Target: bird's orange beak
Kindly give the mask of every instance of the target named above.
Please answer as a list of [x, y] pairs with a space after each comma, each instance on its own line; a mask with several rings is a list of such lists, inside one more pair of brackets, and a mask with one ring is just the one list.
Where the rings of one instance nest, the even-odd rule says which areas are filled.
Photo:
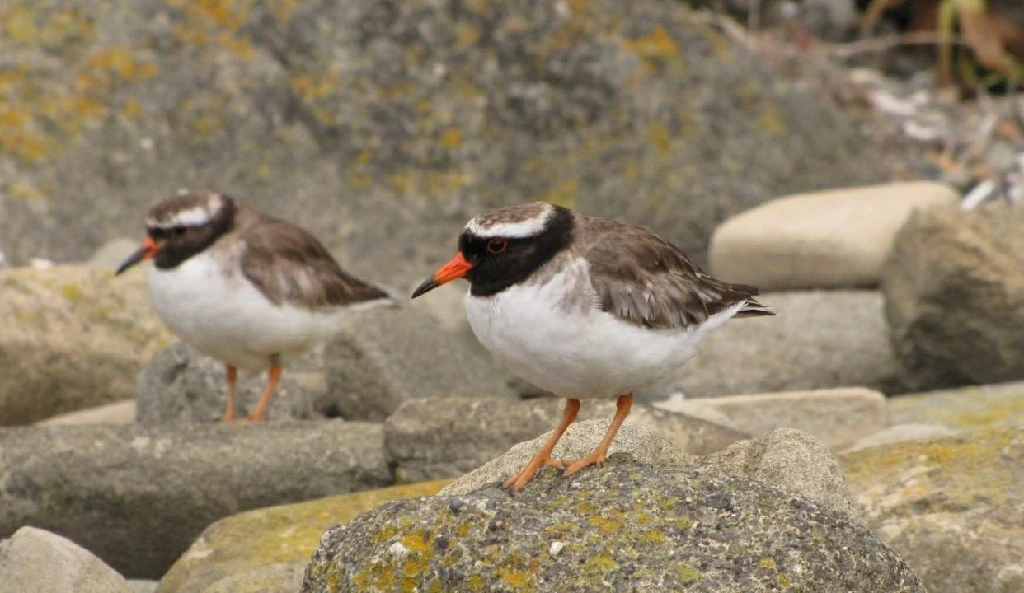
[[119, 275], [135, 265], [145, 260], [150, 259], [156, 254], [158, 247], [156, 243], [151, 237], [147, 237], [142, 244], [140, 248], [123, 261], [115, 271], [115, 275]]
[[435, 272], [432, 277], [427, 279], [417, 287], [413, 293], [411, 298], [415, 298], [453, 280], [465, 277], [467, 273], [471, 270], [472, 266], [464, 257], [460, 251], [446, 264]]

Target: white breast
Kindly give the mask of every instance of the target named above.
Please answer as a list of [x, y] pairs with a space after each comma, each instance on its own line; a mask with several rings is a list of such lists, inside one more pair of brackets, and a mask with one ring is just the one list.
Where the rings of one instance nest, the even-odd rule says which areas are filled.
[[236, 267], [225, 267], [221, 261], [207, 253], [200, 253], [175, 268], [164, 271], [150, 265], [148, 276], [149, 293], [155, 309], [163, 321], [179, 338], [204, 353], [233, 366], [250, 369], [265, 369], [275, 354], [287, 359], [301, 354], [337, 330], [345, 315], [341, 309], [314, 312], [287, 304], [276, 305], [267, 300]]
[[[710, 317], [701, 327], [682, 330], [658, 330], [641, 328], [621, 320], [597, 308], [597, 297], [590, 285], [586, 261], [577, 259], [565, 270], [555, 275], [547, 283], [516, 285], [492, 297], [474, 297], [467, 293], [465, 303], [470, 325], [480, 342], [515, 373], [539, 387], [566, 398], [613, 398], [656, 383], [694, 355], [696, 346], [710, 332], [723, 324], [743, 307], [743, 302]], [[590, 301], [586, 306], [568, 307], [564, 298], [568, 290], [589, 290]]]

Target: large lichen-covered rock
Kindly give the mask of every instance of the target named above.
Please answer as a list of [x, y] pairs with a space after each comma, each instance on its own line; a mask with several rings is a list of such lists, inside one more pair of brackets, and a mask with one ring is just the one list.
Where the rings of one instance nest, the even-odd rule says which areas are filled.
[[300, 222], [322, 237], [356, 273], [377, 272], [381, 280], [410, 282], [449, 254], [457, 228], [483, 205], [544, 199], [652, 225], [700, 260], [715, 222], [778, 194], [876, 181], [884, 177], [882, 150], [813, 86], [766, 69], [760, 57], [675, 2], [655, 0], [532, 1], [269, 0], [81, 2], [71, 8], [62, 0], [8, 0], [0, 10], [0, 54], [17, 65], [0, 74], [5, 105], [0, 124], [0, 164], [5, 172], [0, 217], [0, 247], [12, 262], [35, 256], [78, 260], [113, 236], [139, 234], [146, 205], [181, 186], [213, 186]]
[[0, 426], [27, 424], [61, 413], [134, 397], [136, 375], [147, 359], [158, 349], [169, 343], [171, 336], [149, 305], [144, 278], [133, 274], [114, 279], [112, 271], [78, 266], [60, 266], [47, 269], [13, 268], [0, 271]]
[[302, 593], [421, 591], [516, 591], [573, 593], [620, 589], [641, 592], [684, 591], [812, 591], [819, 593], [866, 591], [884, 593], [926, 591], [911, 569], [862, 524], [839, 512], [756, 481], [702, 468], [671, 469], [639, 464], [626, 454], [615, 454], [602, 467], [589, 469], [567, 480], [548, 469], [515, 497], [491, 487], [464, 494], [394, 502], [327, 531], [308, 567]]
[[383, 453], [381, 425], [332, 421], [237, 425], [176, 423], [150, 427], [135, 425], [89, 425], [0, 429], [0, 538], [8, 536], [23, 525], [33, 525], [61, 533], [92, 552], [128, 578], [159, 578], [210, 523], [245, 510], [382, 487], [392, 482]]
[[1024, 425], [974, 430], [962, 436], [925, 442], [906, 442], [863, 450], [842, 456], [841, 461], [851, 486], [870, 526], [915, 569], [932, 593], [1016, 593], [1024, 590], [1024, 471]]
[[297, 591], [301, 584], [303, 571], [324, 530], [333, 525], [346, 523], [360, 513], [372, 510], [384, 503], [405, 498], [436, 494], [448, 481], [441, 480], [367, 491], [292, 504], [252, 510], [222, 519], [209, 526], [162, 578], [156, 593], [259, 593], [270, 591]]
[[932, 208], [913, 214], [898, 233], [883, 273], [883, 289], [891, 342], [905, 382], [913, 391], [1018, 380], [1024, 377], [1024, 277], [1019, 273], [1024, 266], [1024, 236], [1019, 232], [1024, 222], [1024, 209], [993, 203], [970, 211], [953, 208]]

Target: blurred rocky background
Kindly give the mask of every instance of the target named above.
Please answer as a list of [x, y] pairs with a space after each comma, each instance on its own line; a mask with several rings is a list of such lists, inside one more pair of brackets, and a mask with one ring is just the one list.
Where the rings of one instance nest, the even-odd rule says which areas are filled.
[[[426, 590], [588, 591], [603, 583], [653, 590], [832, 590], [1014, 593], [1024, 590], [1024, 473], [1024, 258], [1018, 202], [1024, 193], [1024, 102], [1017, 93], [1024, 53], [1024, 12], [1015, 0], [552, 0], [435, 0], [140, 0], [129, 2], [0, 0], [0, 537], [0, 593], [391, 591], [396, 582]], [[446, 287], [399, 309], [367, 311], [327, 343], [288, 367], [264, 425], [223, 426], [223, 367], [175, 340], [150, 309], [142, 271], [113, 279], [111, 269], [138, 244], [149, 204], [184, 187], [215, 189], [311, 229], [352, 272], [405, 292], [451, 255], [460, 226], [485, 207], [540, 199], [652, 227], [722, 279], [757, 284], [777, 317], [732, 322], [708, 338], [695, 359], [639, 398], [606, 466], [564, 481], [547, 469], [523, 495], [512, 499], [492, 488], [559, 419], [561, 403], [505, 371], [476, 343], [462, 312], [463, 286]], [[588, 401], [559, 454], [583, 453], [600, 437], [614, 405]], [[254, 374], [240, 380], [240, 414], [255, 404], [264, 377]]]

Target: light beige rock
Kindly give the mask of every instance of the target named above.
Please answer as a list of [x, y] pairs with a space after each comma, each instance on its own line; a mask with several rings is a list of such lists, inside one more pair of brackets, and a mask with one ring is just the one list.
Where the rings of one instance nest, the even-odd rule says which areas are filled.
[[942, 183], [923, 181], [896, 183], [794, 195], [767, 202], [727, 220], [715, 230], [709, 250], [710, 267], [715, 276], [731, 281], [749, 283], [766, 290], [786, 290], [810, 288], [848, 288], [878, 286], [880, 279], [880, 272], [897, 231], [915, 209], [956, 203], [960, 195], [952, 188]]
[[172, 337], [150, 306], [143, 271], [136, 270], [117, 278], [108, 270], [79, 266], [59, 266], [47, 269], [0, 269], [0, 319], [4, 325], [0, 337], [0, 425], [27, 424], [62, 413], [135, 397], [135, 377], [145, 362], [156, 350], [168, 344]]
[[26, 525], [16, 531], [11, 538], [0, 543], [0, 593], [135, 593], [133, 589], [125, 579], [93, 554], [71, 541], [53, 533]]
[[664, 410], [702, 417], [717, 413], [727, 418], [729, 425], [745, 433], [758, 436], [783, 427], [796, 428], [812, 435], [834, 449], [842, 449], [867, 436], [882, 430], [886, 424], [886, 400], [884, 394], [870, 389], [853, 387], [833, 389], [732, 396], [691, 400], [671, 400], [653, 405]]
[[136, 400], [124, 400], [118, 402], [58, 415], [36, 423], [41, 426], [63, 424], [90, 424], [109, 423], [122, 424], [135, 422], [136, 413]]
[[[812, 436], [795, 429], [780, 429], [758, 438], [736, 442], [719, 452], [704, 456], [687, 454], [675, 443], [647, 424], [627, 422], [623, 425], [609, 450], [609, 455], [624, 451], [641, 463], [669, 468], [709, 467], [734, 475], [756, 479], [798, 495], [806, 496], [834, 509], [859, 517], [859, 512], [853, 504], [853, 498], [836, 461], [826, 446]], [[549, 436], [551, 431], [532, 440], [515, 445], [504, 454], [456, 480], [442, 490], [439, 495], [463, 495], [483, 487], [498, 485], [519, 471]], [[571, 425], [554, 450], [553, 457], [561, 459], [575, 459], [590, 453], [603, 436], [608, 424], [606, 420], [588, 420]], [[542, 471], [555, 471], [545, 467]]]

